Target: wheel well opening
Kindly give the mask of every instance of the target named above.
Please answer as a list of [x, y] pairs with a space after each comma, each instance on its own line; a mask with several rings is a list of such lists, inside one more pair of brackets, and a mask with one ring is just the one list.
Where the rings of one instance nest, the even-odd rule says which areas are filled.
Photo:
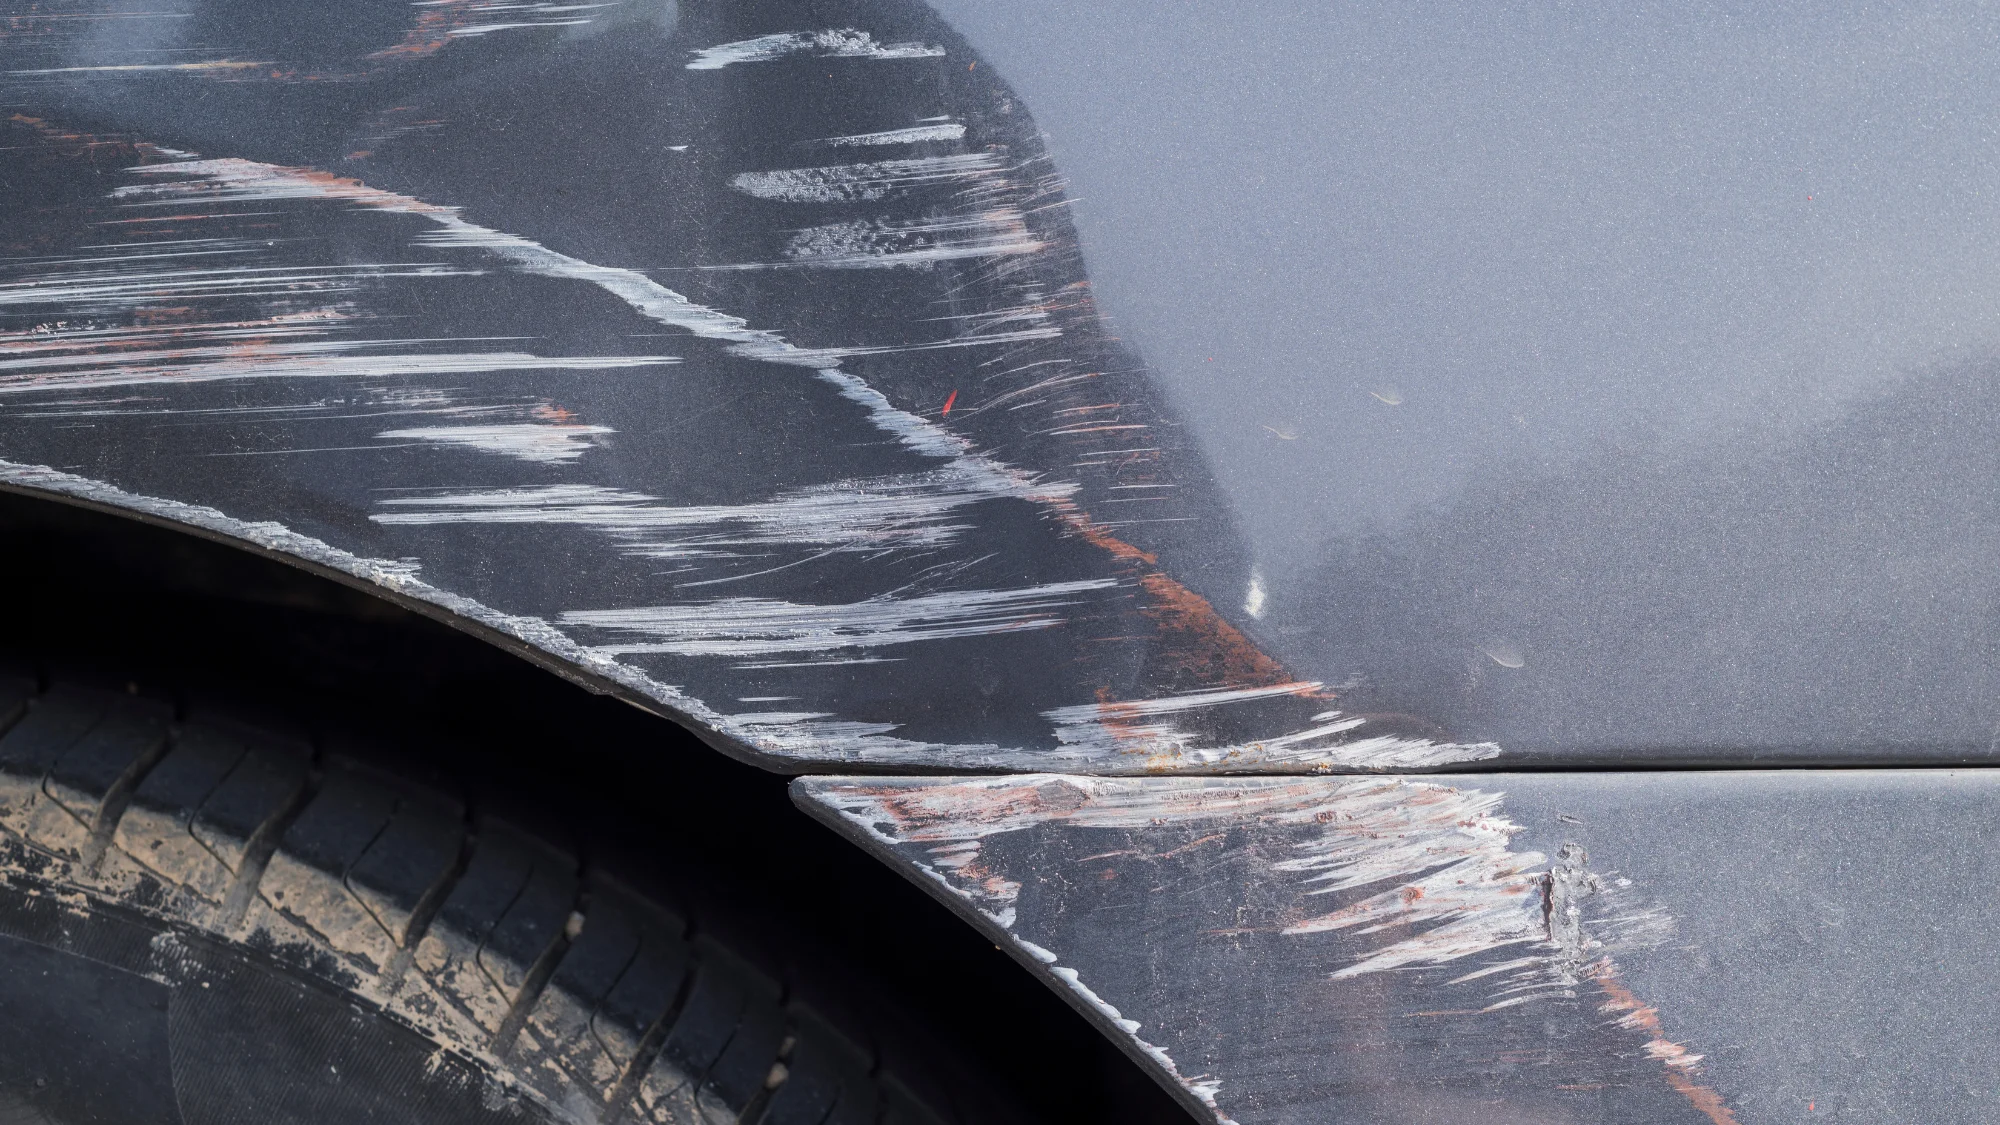
[[0, 642], [0, 667], [47, 683], [76, 682], [161, 698], [183, 717], [223, 713], [305, 730], [319, 754], [350, 758], [450, 792], [477, 818], [495, 817], [572, 846], [587, 866], [644, 887], [686, 914], [692, 926], [746, 953], [802, 1001], [847, 1023], [949, 1120], [1187, 1123], [1189, 1113], [1123, 1052], [1011, 958], [900, 875], [834, 837], [791, 805], [784, 778], [724, 757], [672, 722], [580, 687], [499, 648], [361, 590], [251, 552], [187, 533], [47, 499], [0, 492], [0, 579], [14, 595]]

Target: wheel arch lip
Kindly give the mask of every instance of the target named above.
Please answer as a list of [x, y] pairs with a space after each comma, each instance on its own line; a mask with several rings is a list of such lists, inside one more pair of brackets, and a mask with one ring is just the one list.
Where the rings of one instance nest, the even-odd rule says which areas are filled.
[[416, 579], [409, 568], [391, 561], [364, 558], [273, 523], [239, 521], [211, 508], [132, 494], [112, 486], [48, 468], [0, 461], [0, 492], [54, 502], [192, 536], [329, 580], [480, 640], [594, 694], [613, 697], [672, 722], [728, 756], [769, 771], [787, 774], [805, 773], [805, 764], [765, 752], [701, 720], [704, 708], [679, 706], [684, 697], [610, 662], [564, 653], [563, 648], [582, 649], [536, 620], [509, 615]]

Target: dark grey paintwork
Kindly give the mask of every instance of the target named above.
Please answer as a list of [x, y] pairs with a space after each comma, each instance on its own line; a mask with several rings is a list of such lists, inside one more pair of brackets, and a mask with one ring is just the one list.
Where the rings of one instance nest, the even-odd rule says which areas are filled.
[[1827, 753], [1987, 747], [1996, 733], [1994, 440], [2000, 217], [1993, 194], [2000, 28], [1990, 7], [1965, 2], [1412, 6], [1368, 3], [1159, 5], [1141, 0], [935, 0], [1032, 106], [1071, 187], [1097, 293], [1200, 435], [1270, 590], [1258, 635], [1310, 678], [1362, 681], [1344, 697], [1362, 711], [1409, 711], [1514, 750], [1682, 749], [1691, 757], [1817, 746]]
[[85, 498], [259, 544], [378, 585], [695, 726], [764, 764], [1133, 772], [1481, 768], [1513, 762], [1977, 762], [1994, 756], [1996, 520], [1989, 212], [1991, 27], [1977, 8], [1516, 8], [1479, 14], [1254, 3], [1160, 17], [1149, 6], [949, 3], [499, 5], [358, 0], [301, 6], [174, 0], [139, 10], [73, 0], [10, 9], [0, 48], [7, 111], [0, 448], [10, 486]]
[[1200, 1107], [1236, 1122], [1586, 1122], [1989, 1121], [2000, 1096], [2000, 1038], [1990, 1017], [1995, 991], [1995, 774], [1985, 771], [1495, 774], [1417, 779], [804, 778], [793, 784], [800, 805], [902, 869], [1003, 942]]
[[1248, 1122], [1984, 1121], [1993, 1115], [1992, 776], [1978, 771], [1168, 778], [1105, 775], [1503, 770], [1511, 766], [1986, 763], [1996, 760], [2000, 216], [1993, 208], [1995, 17], [1975, 5], [1523, 5], [1474, 11], [1262, 2], [1167, 10], [1130, 0], [536, 3], [0, 0], [0, 485], [166, 521], [363, 583], [699, 729], [720, 747], [779, 770], [992, 771], [994, 778], [805, 779], [800, 803], [938, 890], [1041, 969], [1206, 1114]]

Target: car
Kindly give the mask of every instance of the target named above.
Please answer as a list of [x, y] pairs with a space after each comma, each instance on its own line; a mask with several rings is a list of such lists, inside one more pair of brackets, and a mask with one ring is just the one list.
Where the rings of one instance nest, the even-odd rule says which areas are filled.
[[0, 1114], [42, 1121], [475, 1122], [1553, 1121], [1986, 1120], [1996, 1096], [1992, 906], [2000, 384], [1995, 383], [1990, 16], [1972, 4], [1504, 8], [851, 0], [515, 2], [12, 0], [0, 7], [0, 524], [15, 607], [0, 648]]

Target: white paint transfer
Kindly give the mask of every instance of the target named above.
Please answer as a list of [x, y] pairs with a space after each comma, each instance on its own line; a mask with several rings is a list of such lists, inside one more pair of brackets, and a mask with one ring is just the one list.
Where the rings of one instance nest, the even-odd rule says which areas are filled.
[[1446, 743], [1384, 735], [1349, 739], [1349, 733], [1365, 725], [1365, 719], [1330, 710], [1314, 716], [1314, 727], [1243, 743], [1212, 745], [1165, 718], [1285, 696], [1310, 696], [1325, 685], [1301, 682], [1128, 701], [1105, 701], [1048, 710], [1043, 715], [1054, 724], [1059, 743], [1090, 760], [1123, 756], [1140, 758], [1157, 767], [1304, 768], [1362, 770], [1404, 770], [1427, 769], [1499, 756], [1500, 748], [1493, 743]]
[[113, 75], [125, 73], [143, 74], [155, 72], [210, 73], [227, 73], [260, 70], [278, 65], [272, 62], [222, 59], [194, 62], [149, 64], [121, 64], [18, 70], [6, 72], [13, 77], [54, 76], [76, 74], [98, 74]]
[[821, 779], [810, 791], [814, 800], [831, 808], [872, 837], [914, 861], [915, 870], [950, 896], [967, 901], [971, 909], [999, 929], [1028, 959], [1057, 980], [1080, 1001], [1126, 1037], [1140, 1051], [1214, 1114], [1219, 1125], [1238, 1125], [1216, 1104], [1222, 1083], [1209, 1075], [1185, 1076], [1167, 1051], [1139, 1035], [1143, 1027], [1085, 984], [1076, 970], [1060, 965], [1058, 954], [1012, 931], [1018, 919], [1013, 905], [1021, 885], [984, 870], [978, 863], [977, 836], [940, 838], [972, 841], [971, 846], [935, 848], [927, 862], [901, 846], [915, 838], [884, 830], [894, 813], [863, 798], [856, 802], [851, 797], [867, 783], [847, 783], [837, 779]]
[[[1016, 949], [1135, 1039], [1140, 1027], [1066, 968], [1046, 943], [1086, 909], [1094, 869], [1067, 867], [1123, 855], [1164, 860], [1205, 847], [1202, 877], [1247, 880], [1257, 891], [1244, 901], [1224, 897], [1215, 920], [1183, 919], [1176, 925], [1225, 925], [1213, 935], [1275, 933], [1286, 943], [1337, 933], [1348, 935], [1334, 950], [1332, 982], [1444, 965], [1469, 965], [1443, 986], [1489, 981], [1487, 1013], [1576, 993], [1580, 985], [1597, 982], [1612, 999], [1599, 1008], [1616, 1026], [1653, 1033], [1645, 1052], [1671, 1069], [1691, 1070], [1699, 1056], [1665, 1039], [1654, 1015], [1619, 982], [1610, 952], [1656, 945], [1672, 931], [1671, 918], [1638, 900], [1629, 879], [1585, 870], [1583, 850], [1567, 843], [1553, 866], [1540, 852], [1511, 850], [1519, 827], [1501, 815], [1502, 792], [1409, 779], [1115, 778], [1042, 774], [968, 778], [818, 778], [794, 783], [801, 796], [879, 844], [1013, 939]], [[1037, 901], [1045, 914], [1023, 917], [1022, 883], [1032, 875], [1066, 883], [1086, 900]], [[1038, 838], [999, 852], [988, 844], [994, 837], [1038, 829], [1062, 831], [1064, 842]], [[1205, 1078], [1184, 1079], [1163, 1053], [1154, 1060], [1214, 1109], [1217, 1088]], [[1566, 939], [1549, 917], [1550, 903], [1582, 905]], [[1047, 861], [1086, 850], [1096, 853], [1053, 873]], [[1345, 900], [1335, 909], [1314, 908], [1317, 899], [1338, 894]], [[1673, 1083], [1702, 1107], [1701, 1092]]]
[[593, 646], [604, 656], [643, 654], [733, 657], [832, 651], [1040, 630], [1063, 624], [1062, 609], [1078, 604], [1081, 595], [1116, 587], [1112, 579], [1094, 579], [999, 590], [960, 590], [898, 598], [885, 595], [845, 604], [803, 604], [765, 598], [729, 598], [699, 603], [563, 613], [558, 620], [563, 625], [632, 636], [634, 640]]
[[[895, 406], [879, 390], [839, 366], [843, 349], [806, 349], [740, 318], [697, 304], [635, 270], [595, 265], [524, 238], [471, 223], [454, 207], [434, 204], [321, 172], [236, 159], [189, 159], [132, 168], [153, 182], [120, 187], [114, 194], [132, 205], [311, 201], [417, 217], [433, 227], [415, 240], [426, 247], [482, 252], [518, 272], [594, 285], [654, 322], [720, 343], [734, 355], [812, 372], [861, 409], [871, 424], [914, 453], [948, 462], [973, 492], [1024, 499], [1059, 512], [1068, 511], [1066, 485], [1051, 485], [993, 458], [941, 423]], [[823, 725], [793, 738], [829, 760], [909, 763], [919, 761], [1131, 771], [1226, 765], [1247, 770], [1424, 765], [1468, 757], [1465, 751], [1394, 739], [1365, 739], [1326, 745], [1338, 731], [1315, 729], [1244, 747], [1204, 747], [1160, 730], [1159, 754], [1134, 753], [1131, 745], [1079, 723], [1057, 749], [995, 753], [980, 745], [943, 745], [895, 737], [884, 731], [849, 731], [852, 740], [838, 744]], [[946, 623], [875, 628], [902, 611], [891, 605], [857, 603], [856, 617], [819, 617], [828, 607], [752, 600], [736, 604], [746, 617], [705, 638], [693, 622], [674, 619], [686, 606], [667, 607], [656, 623], [665, 633], [593, 650], [588, 666], [621, 665], [614, 656], [709, 650], [735, 656], [865, 649], [905, 632], [1042, 628], [1055, 622], [1036, 610], [1009, 623], [1004, 615], [960, 617], [945, 613]], [[764, 514], [710, 513], [737, 527], [756, 526]], [[637, 625], [651, 608], [585, 611], [626, 615], [623, 625]], [[972, 174], [976, 163], [922, 174]], [[1042, 334], [1054, 329], [1031, 324], [1017, 331]], [[1006, 591], [972, 591], [972, 596], [1010, 596]], [[996, 334], [984, 333], [970, 339], [989, 343]], [[783, 519], [797, 514], [798, 506], [788, 505]]]
[[1219, 1125], [1238, 1125], [1233, 1119], [1222, 1113], [1217, 1104], [1217, 1097], [1221, 1089], [1221, 1080], [1205, 1076], [1190, 1078], [1183, 1076], [1177, 1064], [1164, 1049], [1139, 1036], [1142, 1024], [1124, 1017], [1120, 1011], [1083, 983], [1077, 970], [1050, 963], [1046, 970], [1115, 1027], [1129, 1037], [1137, 1048], [1165, 1071], [1173, 1080], [1191, 1093], [1214, 1114]]
[[825, 204], [874, 201], [912, 187], [959, 184], [986, 179], [1005, 170], [998, 156], [988, 151], [870, 162], [739, 173], [729, 181], [735, 189], [754, 198], [791, 203]]
[[[659, 559], [725, 558], [785, 547], [867, 553], [943, 546], [971, 527], [959, 515], [968, 505], [1019, 493], [972, 461], [962, 459], [926, 472], [844, 480], [792, 490], [767, 500], [729, 505], [671, 505], [644, 493], [593, 486], [447, 491], [428, 496], [391, 498], [382, 504], [391, 510], [370, 517], [390, 527], [462, 524], [549, 524], [583, 526], [615, 537], [628, 554]], [[1053, 483], [1028, 497], [1053, 502], [1071, 494], [1076, 486]], [[382, 437], [413, 434], [417, 431], [391, 431]]]
[[962, 123], [946, 122], [920, 125], [904, 128], [826, 138], [823, 143], [837, 147], [865, 147], [957, 141], [962, 139], [966, 130]]
[[271, 521], [247, 521], [231, 517], [213, 508], [129, 492], [114, 485], [43, 466], [0, 460], [0, 484], [48, 493], [117, 508], [204, 531], [309, 562], [427, 604], [550, 655], [581, 670], [620, 685], [732, 737], [737, 734], [726, 717], [677, 688], [651, 678], [642, 671], [591, 651], [541, 618], [504, 613], [475, 600], [421, 581], [418, 563], [359, 556]]
[[77, 270], [0, 285], [0, 308], [56, 304], [75, 316], [118, 313], [166, 301], [212, 297], [235, 298], [282, 297], [347, 292], [384, 279], [478, 276], [481, 271], [458, 269], [438, 264], [362, 264], [312, 267], [265, 267], [225, 266], [194, 268]]
[[1227, 704], [1290, 696], [1309, 696], [1325, 687], [1318, 681], [1296, 681], [1252, 688], [1187, 693], [1130, 702], [1096, 703], [1044, 711], [1045, 717], [1060, 725], [1094, 721], [1111, 716], [1127, 717], [1168, 715], [1200, 710]]
[[[1229, 823], [1304, 829], [1292, 857], [1269, 864], [1272, 870], [1301, 876], [1301, 903], [1326, 893], [1383, 885], [1381, 893], [1287, 926], [1282, 932], [1297, 935], [1352, 929], [1365, 935], [1393, 931], [1401, 935], [1335, 971], [1335, 979], [1447, 961], [1510, 946], [1545, 942], [1535, 873], [1546, 858], [1537, 852], [1512, 853], [1508, 845], [1519, 827], [1497, 813], [1503, 794], [1403, 779], [1120, 779], [1048, 774], [966, 779], [946, 785], [877, 780], [827, 783], [820, 798], [879, 841], [896, 845], [975, 841], [1055, 822], [1077, 828], [1133, 830]], [[1013, 907], [1018, 884], [984, 882], [957, 888], [991, 914]], [[986, 870], [972, 850], [960, 849], [947, 869], [954, 873]]]
[[733, 65], [774, 61], [795, 55], [829, 58], [892, 60], [936, 58], [945, 56], [944, 48], [917, 43], [878, 43], [869, 32], [849, 28], [809, 32], [780, 33], [716, 45], [698, 50], [685, 68], [692, 70], [716, 70]]
[[1020, 211], [1007, 206], [972, 212], [910, 220], [856, 220], [801, 229], [789, 239], [783, 251], [785, 258], [800, 265], [827, 268], [881, 268], [925, 266], [942, 261], [997, 257], [1034, 253], [1045, 249], [1047, 245], [1032, 233]]
[[385, 431], [376, 435], [379, 439], [416, 441], [463, 447], [534, 463], [551, 464], [573, 464], [594, 446], [593, 438], [614, 433], [612, 428], [600, 425], [523, 423], [509, 424], [421, 427]]
[[751, 327], [745, 320], [698, 304], [635, 270], [601, 266], [557, 252], [531, 240], [469, 223], [456, 207], [433, 204], [326, 173], [230, 158], [136, 166], [132, 171], [153, 176], [188, 176], [194, 178], [120, 187], [113, 195], [133, 200], [246, 201], [318, 200], [422, 217], [439, 228], [418, 239], [428, 246], [484, 251], [523, 273], [591, 284], [615, 296], [648, 320], [724, 344], [732, 354], [782, 365], [809, 368], [867, 411], [869, 421], [915, 452], [942, 458], [974, 458], [998, 479], [1006, 479], [1025, 492], [1037, 488], [1033, 477], [974, 450], [970, 442], [935, 422], [899, 408], [860, 378], [838, 369], [842, 352], [801, 348], [775, 332]]
[[407, 375], [461, 375], [523, 370], [602, 370], [658, 366], [679, 362], [671, 356], [538, 356], [522, 352], [440, 352], [393, 350], [431, 341], [331, 341], [271, 342], [253, 346], [186, 347], [149, 350], [114, 350], [49, 357], [7, 358], [12, 338], [0, 336], [0, 393], [196, 383], [226, 380], [383, 377]]

